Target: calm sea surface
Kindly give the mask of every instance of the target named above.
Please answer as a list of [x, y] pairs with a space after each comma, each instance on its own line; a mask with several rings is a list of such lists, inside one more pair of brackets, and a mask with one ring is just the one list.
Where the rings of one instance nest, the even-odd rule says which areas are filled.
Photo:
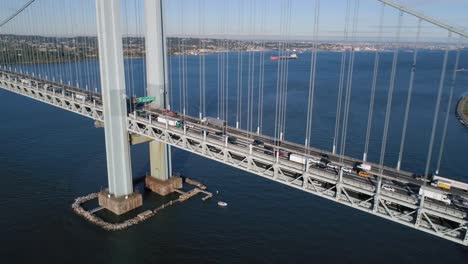
[[[168, 209], [142, 224], [124, 231], [110, 233], [95, 227], [73, 213], [70, 206], [75, 198], [98, 190], [107, 184], [104, 137], [103, 130], [94, 128], [91, 120], [0, 89], [0, 175], [2, 180], [0, 196], [0, 262], [5, 263], [283, 263], [467, 263], [468, 248], [435, 237], [273, 182], [177, 149], [173, 149], [173, 170], [205, 183], [211, 191], [219, 190], [221, 195], [205, 203], [196, 198]], [[418, 58], [403, 168], [412, 171], [423, 171], [426, 158], [443, 56], [443, 52], [423, 51]], [[321, 52], [318, 56], [317, 76], [311, 142], [314, 147], [331, 150], [333, 141], [341, 57], [340, 53]], [[364, 146], [374, 58], [372, 53], [356, 53], [346, 148], [346, 155], [362, 157]], [[285, 139], [300, 143], [304, 142], [311, 53], [302, 53], [297, 60], [289, 61], [289, 75]], [[454, 115], [455, 103], [468, 89], [468, 72], [459, 72], [450, 111], [446, 144], [441, 167], [441, 175], [468, 181], [468, 130], [459, 124]], [[409, 76], [412, 63], [412, 53], [400, 53], [394, 96], [385, 164], [395, 166], [398, 155]], [[369, 155], [369, 160], [378, 161], [384, 124], [386, 101], [390, 78], [392, 53], [382, 53]], [[71, 70], [60, 74], [58, 65], [30, 65], [22, 68], [75, 83], [92, 89], [98, 82], [95, 62], [67, 63]], [[266, 134], [274, 134], [277, 63], [268, 60], [268, 53], [265, 60], [265, 87], [263, 129]], [[217, 116], [218, 55], [207, 55], [206, 60], [206, 96], [208, 116]], [[199, 116], [199, 56], [187, 57], [188, 113]], [[232, 126], [235, 122], [238, 77], [238, 55], [231, 52], [227, 69], [228, 119]], [[126, 60], [127, 82], [132, 93], [143, 95], [143, 59]], [[445, 116], [454, 57], [451, 52], [441, 107], [439, 127], [434, 152], [434, 170], [439, 148], [443, 120]], [[132, 147], [132, 166], [135, 179], [149, 170], [147, 145]], [[172, 108], [179, 111], [179, 82], [181, 57], [171, 57], [170, 65]], [[241, 126], [246, 129], [249, 55], [243, 54], [243, 113]], [[253, 128], [257, 126], [257, 91], [259, 68], [259, 53], [254, 53], [251, 60], [254, 71], [254, 102]], [[220, 208], [215, 204], [218, 199], [229, 203], [228, 207]], [[468, 62], [468, 52], [463, 52], [460, 62]]]

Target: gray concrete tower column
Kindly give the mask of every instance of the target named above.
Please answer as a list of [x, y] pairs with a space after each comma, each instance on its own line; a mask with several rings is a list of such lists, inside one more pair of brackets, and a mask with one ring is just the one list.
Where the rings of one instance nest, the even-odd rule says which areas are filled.
[[97, 31], [99, 48], [99, 60], [103, 103], [104, 115], [104, 123], [107, 163], [109, 189], [109, 193], [117, 197], [128, 195], [133, 192], [131, 165], [127, 127], [126, 92], [124, 78], [123, 55], [120, 13], [120, 0], [96, 0]]
[[[145, 28], [146, 64], [147, 86], [147, 92], [149, 96], [153, 96], [157, 99], [150, 106], [162, 109], [167, 107], [168, 103], [167, 86], [166, 55], [166, 46], [163, 29], [163, 8], [161, 0], [145, 0]], [[169, 145], [155, 141], [150, 141], [150, 158], [151, 176], [160, 180], [166, 180], [170, 178], [172, 173], [171, 158], [171, 150]]]

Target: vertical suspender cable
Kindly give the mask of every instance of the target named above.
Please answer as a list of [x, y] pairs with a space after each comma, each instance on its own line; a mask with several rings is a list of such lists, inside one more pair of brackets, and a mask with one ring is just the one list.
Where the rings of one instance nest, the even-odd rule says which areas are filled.
[[[143, 1], [137, 1], [138, 5], [137, 9], [135, 9], [135, 13], [134, 16], [137, 20], [138, 30], [135, 35], [138, 42], [138, 39], [141, 46], [140, 46], [139, 50], [145, 50], [145, 46], [144, 35], [145, 35], [143, 26], [144, 24], [144, 17], [140, 15], [138, 10], [143, 10], [143, 5], [144, 7]], [[147, 80], [146, 55], [146, 51], [142, 56], [143, 87], [145, 87], [146, 88]], [[148, 89], [143, 89], [144, 93], [144, 96], [147, 96], [147, 90]], [[164, 97], [160, 99], [164, 102]], [[135, 89], [135, 87], [132, 88]], [[164, 66], [164, 61], [163, 64]]]
[[228, 116], [227, 112], [228, 102], [228, 73], [229, 57], [228, 46], [227, 35], [227, 31], [229, 23], [228, 18], [228, 6], [230, 1], [226, 0], [224, 3], [223, 16], [222, 30], [223, 36], [223, 72], [223, 79], [222, 77], [223, 82], [222, 84], [223, 94], [222, 98], [223, 102], [223, 108], [222, 110], [223, 114], [223, 118], [222, 118], [227, 124], [228, 122]]
[[[346, 85], [345, 102], [343, 115], [341, 137], [340, 162], [343, 162], [343, 155], [345, 155], [347, 134], [348, 122], [349, 113], [350, 105], [350, 101], [352, 89], [353, 72], [354, 64], [354, 43], [352, 43], [351, 46], [350, 56], [348, 62], [347, 74], [346, 81]], [[359, 0], [357, 0], [354, 7], [353, 19], [352, 26], [351, 41], [354, 41], [356, 31], [358, 15], [359, 5]], [[350, 12], [350, 9], [347, 9], [347, 13]], [[351, 7], [350, 3], [347, 7]], [[347, 39], [348, 35], [345, 35], [346, 39]]]
[[[247, 101], [248, 99], [247, 114], [247, 130], [252, 131], [253, 104], [254, 79], [254, 75], [255, 55], [253, 51], [249, 51], [248, 54], [248, 94]], [[255, 32], [255, 22], [254, 18], [256, 14], [256, 8], [255, 1], [250, 1], [250, 12], [249, 29], [250, 45], [253, 46], [253, 36]]]
[[[238, 73], [237, 80], [237, 105], [236, 124], [236, 128], [240, 128], [241, 127], [242, 117], [242, 101], [243, 79], [243, 54], [241, 49], [239, 47], [238, 54], [238, 70], [237, 75]], [[239, 0], [240, 7], [239, 5], [238, 9], [238, 13], [240, 29], [239, 30], [239, 35], [242, 34], [244, 21], [242, 20], [243, 6], [243, 0]]]
[[25, 42], [29, 43], [31, 43], [27, 45], [28, 57], [26, 62], [27, 62], [29, 70], [28, 69], [30, 75], [37, 76], [38, 69], [37, 64], [35, 53], [36, 53], [35, 49], [33, 48], [34, 42], [33, 30], [32, 29], [33, 26], [31, 18], [33, 17], [33, 13], [31, 9], [27, 9], [25, 16], [27, 22], [25, 23], [29, 23], [27, 33], [26, 31], [26, 36], [25, 36], [28, 41]]
[[[47, 43], [45, 46], [45, 51], [41, 52], [41, 58], [43, 61], [44, 59], [46, 63], [45, 70], [46, 70], [44, 78], [48, 79], [51, 75], [51, 61], [49, 58], [49, 45], [48, 47], [49, 39], [45, 35], [41, 37], [41, 43]], [[44, 5], [41, 5], [40, 10], [41, 13], [39, 17], [44, 18], [46, 18]]]
[[[447, 47], [444, 53], [443, 63], [440, 80], [439, 84], [438, 93], [436, 101], [436, 105], [434, 113], [434, 117], [432, 126], [432, 130], [430, 139], [428, 152], [425, 169], [424, 174], [425, 179], [424, 184], [427, 181], [432, 158], [433, 147], [435, 136], [438, 120], [438, 116], [439, 112], [441, 97], [444, 84], [447, 65], [448, 55], [449, 50]], [[450, 40], [451, 36], [451, 32], [448, 33], [448, 37]]]
[[[128, 80], [132, 79], [128, 76], [133, 73], [131, 72], [133, 71], [129, 70], [130, 66], [129, 65], [130, 61], [128, 59], [128, 49], [130, 42], [130, 37], [128, 13], [130, 8], [131, 7], [127, 6], [123, 9], [123, 12], [126, 12], [122, 15], [123, 23], [122, 29], [123, 41], [123, 46], [124, 68], [124, 72], [125, 80]], [[126, 85], [126, 93], [128, 97], [132, 98], [134, 96], [133, 95], [131, 87], [132, 83], [130, 85]], [[129, 4], [131, 2], [127, 1], [125, 4]], [[134, 103], [132, 99], [130, 103]], [[134, 109], [132, 105], [132, 110], [136, 110]], [[136, 2], [133, 3], [136, 5]]]
[[[66, 54], [65, 52], [66, 56], [66, 60], [65, 58], [66, 63], [68, 66], [68, 71], [67, 84], [68, 84], [72, 83], [73, 79], [73, 75], [71, 55], [72, 55], [71, 52], [70, 48]], [[66, 16], [66, 25], [67, 29], [69, 29], [73, 27], [73, 22], [70, 22], [71, 18], [71, 14], [69, 12]], [[67, 35], [66, 39], [68, 43], [71, 41], [73, 34], [72, 30], [71, 32], [68, 32], [68, 37]], [[67, 7], [63, 8], [67, 11], [71, 11], [69, 6], [65, 6]]]
[[28, 28], [28, 32], [27, 30], [25, 38], [30, 41], [26, 41], [26, 43], [30, 43], [28, 48], [28, 52], [29, 54], [27, 62], [30, 66], [30, 70], [33, 76], [37, 77], [39, 70], [38, 64], [39, 62], [37, 58], [37, 49], [34, 49], [35, 38], [33, 30], [33, 26], [32, 17], [34, 17], [34, 14], [30, 8], [26, 12], [27, 23], [29, 23]]
[[459, 63], [460, 55], [460, 48], [457, 48], [456, 53], [456, 55], [452, 77], [449, 93], [448, 103], [447, 105], [445, 118], [440, 146], [439, 155], [438, 157], [436, 170], [435, 174], [439, 174], [442, 156], [443, 156], [444, 149], [446, 138], [448, 123], [449, 115], [451, 111], [453, 95], [455, 85], [457, 76], [457, 72]]
[[[262, 43], [261, 45], [262, 49], [260, 54], [259, 65], [259, 82], [258, 86], [259, 86], [258, 96], [257, 125], [257, 134], [260, 134], [262, 132], [263, 122], [263, 104], [264, 82], [264, 78], [265, 56], [265, 40], [263, 36], [262, 37]], [[266, 0], [264, 0], [264, 4], [261, 6], [265, 6], [266, 7], [262, 9], [261, 18], [261, 32], [265, 32], [266, 30], [266, 25], [265, 27], [266, 21], [266, 16], [267, 10], [269, 6], [266, 2]]]
[[[75, 70], [75, 78], [73, 84], [75, 84], [80, 88], [82, 88], [79, 83], [80, 72], [79, 53], [79, 44], [77, 40], [77, 35], [80, 34], [76, 31], [76, 27], [73, 27], [73, 37], [74, 49], [73, 54], [74, 60], [71, 62], [74, 64]], [[77, 22], [76, 19], [76, 15], [77, 15], [75, 12], [75, 16], [72, 16], [73, 20], [72, 19], [72, 23], [74, 26]]]
[[[202, 95], [203, 101], [202, 116], [205, 117], [206, 115], [206, 58], [204, 54], [202, 57]], [[202, 13], [203, 18], [202, 23], [202, 31], [204, 35], [205, 33], [205, 14], [206, 4], [205, 0], [202, 0], [203, 5], [202, 10], [203, 10]], [[202, 46], [205, 50], [206, 46], [206, 45], [204, 41]]]
[[[226, 51], [226, 68], [225, 87], [226, 91], [225, 96], [225, 116], [226, 126], [228, 126], [229, 120], [228, 109], [229, 111], [229, 60], [230, 50], [229, 43], [230, 42], [226, 41], [226, 46], [227, 44]], [[227, 35], [229, 31], [230, 20], [229, 17], [229, 10], [231, 10], [230, 6], [228, 5], [232, 2], [231, 1], [227, 1], [227, 7], [225, 10], [225, 16], [227, 21], [225, 29], [225, 34]]]
[[[217, 56], [217, 117], [219, 120], [221, 113], [221, 53], [219, 49], [221, 42], [219, 38], [219, 33], [218, 31], [218, 36], [217, 45], [218, 49]], [[221, 22], [221, 17], [219, 16], [218, 15], [217, 28], [220, 32]]]
[[[415, 75], [417, 62], [418, 49], [419, 48], [415, 47], [413, 53], [413, 58], [410, 76], [409, 85], [406, 104], [403, 125], [402, 134], [399, 153], [397, 164], [397, 170], [400, 170], [404, 149], [405, 142], [406, 138], [407, 126], [409, 114], [409, 112], [411, 105], [411, 101]], [[419, 19], [417, 29], [416, 42], [416, 46], [419, 41], [421, 28], [421, 23], [422, 21], [423, 20]]]
[[[206, 116], [206, 81], [205, 64], [206, 58], [205, 54], [199, 54], [201, 59], [201, 74], [200, 78], [201, 90], [201, 103], [202, 107], [201, 111], [200, 118], [202, 118]], [[201, 21], [202, 26], [201, 27], [202, 35], [206, 34], [205, 33], [205, 14], [206, 4], [205, 0], [201, 0], [201, 10], [202, 14]], [[201, 48], [204, 50], [206, 46], [205, 42], [203, 41], [202, 40]]]
[[[333, 153], [336, 153], [336, 151], [339, 141], [340, 122], [341, 120], [342, 105], [344, 80], [346, 66], [347, 54], [346, 50], [342, 50], [341, 59], [340, 73], [338, 89], [337, 108], [336, 112], [335, 129], [333, 148]], [[345, 21], [344, 28], [343, 36], [344, 34], [344, 40], [347, 40], [348, 36], [349, 15], [350, 4], [349, 0], [347, 2]]]
[[[87, 86], [90, 92], [91, 92], [91, 88], [93, 87], [92, 82], [91, 62], [89, 54], [90, 46], [91, 34], [87, 35], [85, 33], [85, 54], [86, 70], [87, 82]], [[86, 20], [86, 15], [85, 17], [86, 10], [84, 2], [82, 4], [82, 20], [83, 25], [87, 25]], [[88, 27], [84, 27], [84, 31], [89, 33], [90, 32]]]
[[313, 111], [314, 95], [315, 88], [316, 70], [318, 42], [319, 17], [320, 4], [320, 0], [315, 0], [314, 26], [313, 27], [313, 49], [311, 55], [311, 63], [309, 85], [308, 107], [307, 112], [306, 132], [305, 141], [305, 145], [306, 151], [310, 145], [310, 141], [312, 126]]
[[182, 74], [182, 46], [181, 41], [183, 36], [182, 35], [182, 26], [183, 28], [182, 21], [182, 15], [183, 17], [182, 10], [183, 6], [182, 1], [179, 1], [179, 6], [178, 11], [179, 9], [179, 16], [178, 14], [179, 20], [178, 19], [179, 25], [179, 36], [177, 40], [178, 40], [178, 73], [179, 103], [179, 113], [182, 113], [183, 106], [182, 99], [182, 91], [183, 87], [182, 83], [183, 79]]
[[0, 64], [2, 69], [6, 69], [9, 64], [8, 61], [8, 42], [6, 36], [5, 38], [4, 28], [2, 27], [0, 27], [0, 43], [2, 44], [1, 49], [2, 53], [1, 56], [1, 60]]
[[182, 4], [181, 11], [181, 17], [182, 21], [181, 25], [182, 41], [182, 106], [182, 112], [184, 117], [186, 115], [187, 107], [187, 98], [186, 89], [187, 85], [186, 80], [187, 82], [186, 75], [186, 46], [185, 25], [184, 26], [185, 20], [184, 21], [185, 15], [185, 5]]
[[381, 148], [380, 159], [379, 163], [380, 167], [380, 171], [382, 174], [384, 165], [386, 149], [387, 145], [387, 141], [389, 126], [391, 114], [391, 109], [394, 89], [395, 85], [396, 73], [397, 68], [399, 51], [400, 41], [400, 37], [402, 22], [403, 12], [400, 11], [398, 18], [397, 34], [396, 39], [396, 46], [394, 51], [392, 67], [390, 85], [388, 92], [385, 120], [384, 129]]
[[[57, 52], [56, 51], [57, 61], [57, 81], [59, 81], [62, 83], [64, 79], [64, 71], [62, 61], [62, 51], [63, 45], [60, 44], [58, 38], [59, 33], [57, 29], [57, 23], [53, 23], [55, 22], [52, 20], [51, 21], [54, 25], [52, 34], [55, 35], [55, 45]], [[51, 18], [54, 17], [51, 13], [50, 16]], [[60, 9], [60, 7], [57, 7], [57, 9]], [[63, 3], [62, 0], [61, 3]]]
[[[371, 89], [370, 101], [368, 114], [367, 125], [365, 143], [363, 158], [363, 162], [367, 161], [367, 157], [369, 148], [370, 137], [372, 130], [373, 115], [375, 99], [375, 95], [379, 69], [380, 58], [380, 54], [379, 49], [376, 49], [375, 52], [374, 62], [373, 77]], [[377, 40], [377, 43], [380, 43], [382, 39], [382, 34], [384, 17], [385, 13], [385, 5], [383, 2], [381, 6], [379, 29]]]
[[[284, 140], [285, 134], [286, 123], [287, 105], [288, 82], [289, 78], [289, 60], [285, 60], [286, 68], [285, 66], [284, 75], [284, 87], [283, 102], [282, 123], [282, 134], [280, 140]], [[286, 38], [287, 50], [290, 50], [291, 23], [291, 19], [292, 1], [290, 0], [288, 2], [288, 6], [286, 10], [287, 12], [286, 34]]]
[[[277, 70], [276, 93], [275, 116], [275, 121], [274, 138], [279, 139], [280, 137], [280, 126], [280, 118], [281, 101], [281, 96], [282, 68], [282, 62], [280, 58], [277, 62]], [[284, 2], [286, 0], [282, 0], [281, 3], [280, 26], [280, 37], [283, 36], [284, 32], [284, 11], [285, 13]], [[279, 39], [278, 44], [278, 56], [282, 56], [283, 43]]]
[[169, 94], [168, 109], [172, 111], [172, 107], [174, 103], [173, 90], [173, 73], [172, 62], [173, 58], [175, 41], [174, 42], [173, 37], [169, 42], [170, 47], [171, 47], [167, 55], [168, 56], [167, 61], [168, 59], [168, 71], [169, 79], [168, 77]]
[[[203, 62], [202, 61], [204, 57], [200, 53], [199, 55], [199, 118], [202, 119], [203, 98], [202, 77], [203, 73], [202, 72], [202, 66]], [[202, 21], [204, 17], [204, 10], [202, 6], [202, 1], [204, 0], [199, 0], [199, 21], [198, 19], [199, 27], [199, 48], [202, 49], [202, 44], [203, 42], [202, 37], [204, 33], [202, 29], [202, 25], [204, 21]]]

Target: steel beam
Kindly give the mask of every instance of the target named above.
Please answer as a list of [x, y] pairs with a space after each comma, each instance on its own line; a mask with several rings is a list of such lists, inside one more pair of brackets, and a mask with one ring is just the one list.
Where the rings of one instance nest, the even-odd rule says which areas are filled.
[[124, 74], [122, 40], [120, 10], [120, 0], [96, 0], [97, 33], [98, 37], [100, 71], [102, 94], [106, 151], [108, 175], [109, 192], [117, 197], [131, 194], [133, 192], [131, 164], [127, 128], [126, 91], [125, 87]]
[[[145, 28], [146, 66], [147, 92], [149, 96], [153, 96], [157, 99], [150, 106], [162, 109], [167, 108], [168, 100], [168, 94], [166, 89], [167, 83], [165, 53], [165, 44], [163, 18], [163, 8], [161, 0], [145, 0]], [[170, 178], [172, 173], [171, 154], [171, 149], [169, 145], [156, 141], [149, 142], [150, 162], [150, 175], [155, 178], [162, 180], [166, 180]]]

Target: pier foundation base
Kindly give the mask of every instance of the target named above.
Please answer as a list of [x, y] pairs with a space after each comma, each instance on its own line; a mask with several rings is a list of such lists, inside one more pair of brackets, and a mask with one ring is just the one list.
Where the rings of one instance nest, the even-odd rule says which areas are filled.
[[142, 196], [139, 192], [135, 192], [127, 196], [116, 197], [109, 193], [107, 189], [103, 191], [99, 192], [98, 197], [99, 205], [118, 215], [121, 215], [139, 207], [142, 206]]
[[150, 176], [145, 177], [145, 187], [158, 194], [164, 196], [175, 191], [177, 189], [179, 189], [183, 187], [182, 180], [182, 178], [175, 176], [172, 177], [167, 180], [163, 181]]

